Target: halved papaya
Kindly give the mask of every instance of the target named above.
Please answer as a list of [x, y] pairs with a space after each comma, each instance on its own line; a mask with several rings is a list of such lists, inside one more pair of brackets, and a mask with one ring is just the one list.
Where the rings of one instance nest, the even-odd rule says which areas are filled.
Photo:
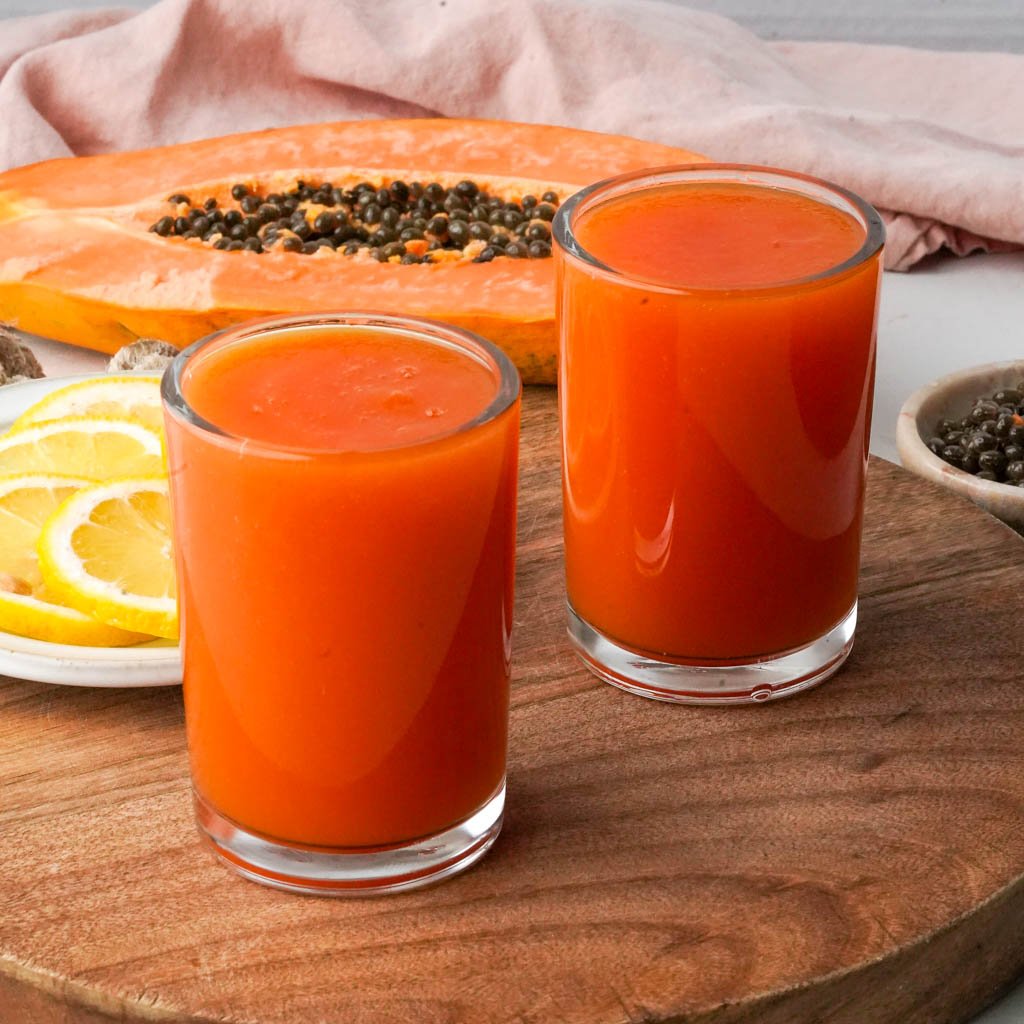
[[556, 358], [553, 261], [549, 258], [513, 258], [495, 250], [480, 260], [482, 242], [463, 251], [433, 243], [441, 252], [415, 260], [345, 252], [326, 244], [312, 255], [268, 245], [265, 251], [218, 249], [202, 237], [176, 237], [166, 220], [159, 234], [153, 225], [204, 202], [222, 211], [247, 190], [260, 197], [306, 194], [327, 182], [351, 199], [357, 186], [387, 189], [393, 183], [437, 183], [448, 191], [468, 180], [484, 195], [514, 204], [548, 193], [555, 204], [591, 181], [643, 167], [694, 162], [704, 158], [684, 150], [628, 138], [550, 126], [468, 120], [422, 119], [315, 124], [243, 134], [139, 151], [49, 161], [0, 173], [0, 318], [36, 334], [110, 353], [139, 337], [157, 337], [180, 346], [234, 322], [266, 314], [342, 308], [401, 312], [444, 320], [478, 332], [506, 349], [528, 382], [554, 382]]

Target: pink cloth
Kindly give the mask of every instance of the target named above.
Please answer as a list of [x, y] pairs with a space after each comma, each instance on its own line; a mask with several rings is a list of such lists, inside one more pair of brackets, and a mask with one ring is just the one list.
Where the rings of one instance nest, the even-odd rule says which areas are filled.
[[164, 0], [141, 13], [112, 9], [0, 21], [0, 168], [56, 156], [132, 148], [295, 122], [433, 114], [546, 122], [639, 136], [704, 152], [716, 159], [786, 166], [840, 182], [882, 208], [890, 227], [887, 266], [901, 270], [944, 245], [956, 252], [1024, 246], [1024, 56], [989, 53], [938, 53], [856, 44], [764, 42], [727, 19], [656, 0], [237, 0]]

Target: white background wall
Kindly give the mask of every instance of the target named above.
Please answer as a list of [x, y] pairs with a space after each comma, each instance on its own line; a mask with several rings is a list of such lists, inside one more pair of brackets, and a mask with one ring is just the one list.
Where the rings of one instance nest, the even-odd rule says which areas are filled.
[[[865, 42], [899, 44], [938, 49], [993, 50], [1024, 52], [1024, 0], [686, 0], [691, 7], [719, 13], [735, 19], [763, 37], [771, 39], [844, 39]], [[69, 7], [90, 8], [117, 6], [144, 7], [153, 0], [4, 0], [0, 0], [0, 17], [42, 13]], [[423, 0], [407, 0], [413, 10]]]

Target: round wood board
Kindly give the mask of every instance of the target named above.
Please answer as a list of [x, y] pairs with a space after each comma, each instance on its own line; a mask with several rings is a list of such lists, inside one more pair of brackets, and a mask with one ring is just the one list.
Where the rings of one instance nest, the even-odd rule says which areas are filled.
[[17, 1024], [151, 1020], [331, 1024], [696, 1024], [942, 1024], [967, 1020], [1024, 969], [1024, 664], [1021, 659], [1024, 543], [972, 505], [879, 460], [871, 464], [858, 641], [848, 665], [822, 688], [787, 701], [742, 708], [700, 709], [656, 703], [622, 693], [586, 674], [570, 651], [564, 629], [554, 392], [531, 391], [525, 402], [516, 647], [508, 810], [504, 835], [478, 868], [434, 888], [387, 898], [324, 901], [266, 890], [228, 874], [199, 843], [191, 815], [179, 690], [82, 690], [15, 681], [0, 682], [0, 1020]]

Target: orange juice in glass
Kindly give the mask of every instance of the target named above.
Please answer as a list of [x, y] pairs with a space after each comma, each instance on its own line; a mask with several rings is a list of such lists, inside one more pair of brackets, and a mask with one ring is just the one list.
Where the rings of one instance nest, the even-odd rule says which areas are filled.
[[786, 695], [816, 684], [836, 670], [850, 653], [856, 620], [858, 566], [875, 359], [875, 324], [884, 231], [878, 215], [863, 199], [829, 183], [785, 171], [731, 165], [698, 165], [635, 173], [590, 187], [562, 204], [554, 223], [557, 261], [565, 547], [570, 636], [585, 664], [602, 678], [632, 692], [672, 701], [734, 703]]
[[163, 384], [182, 618], [186, 723], [198, 823], [220, 857], [246, 877], [287, 889], [324, 893], [384, 891], [411, 887], [452, 874], [479, 859], [499, 833], [504, 802], [520, 387], [517, 371], [504, 354], [477, 336], [438, 323], [394, 316], [340, 313], [261, 320], [222, 331], [179, 354]]

